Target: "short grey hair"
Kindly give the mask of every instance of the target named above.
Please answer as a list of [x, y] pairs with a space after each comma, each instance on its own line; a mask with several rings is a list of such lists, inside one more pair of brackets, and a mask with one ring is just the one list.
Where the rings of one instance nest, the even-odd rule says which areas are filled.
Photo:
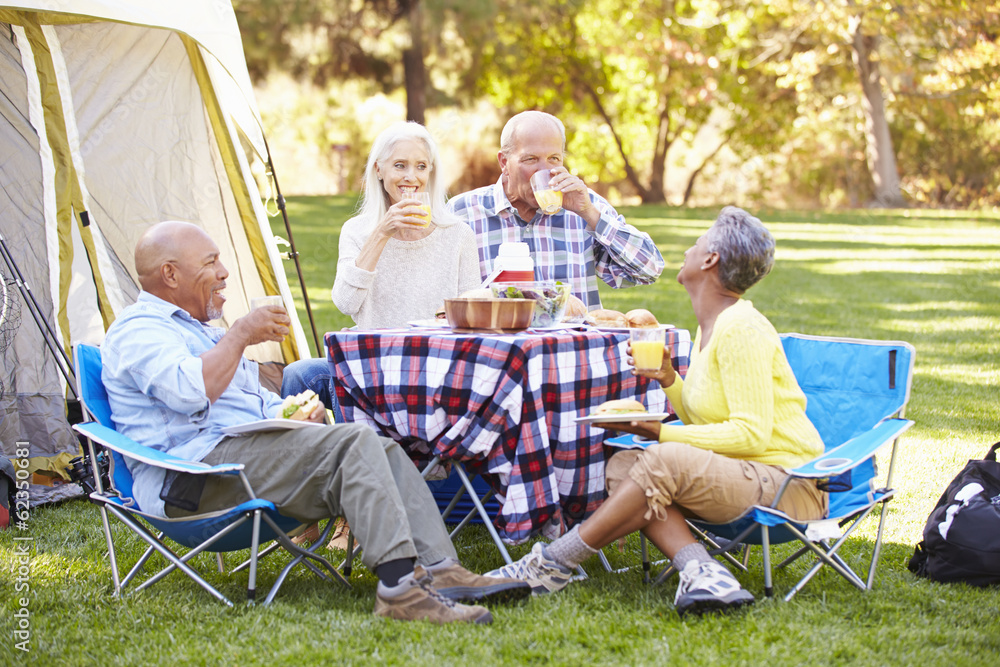
[[707, 250], [719, 254], [718, 273], [722, 286], [737, 293], [742, 294], [768, 274], [774, 265], [775, 240], [760, 220], [740, 208], [729, 206], [722, 209], [715, 222], [706, 233]]
[[561, 137], [563, 150], [565, 151], [566, 141], [565, 125], [556, 116], [536, 110], [528, 110], [515, 115], [508, 120], [501, 133], [500, 152], [507, 157], [514, 149], [517, 130], [525, 123], [550, 123], [557, 129]]

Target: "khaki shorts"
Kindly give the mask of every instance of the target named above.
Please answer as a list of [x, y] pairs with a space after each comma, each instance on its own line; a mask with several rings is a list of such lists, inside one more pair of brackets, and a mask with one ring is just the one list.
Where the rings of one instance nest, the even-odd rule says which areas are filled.
[[[675, 505], [686, 515], [713, 523], [725, 523], [740, 517], [753, 505], [770, 506], [780, 486], [788, 476], [781, 468], [752, 461], [737, 459], [681, 443], [666, 442], [653, 445], [644, 450], [625, 450], [614, 455], [607, 464], [606, 476], [608, 492], [612, 494], [623, 479], [631, 479], [644, 490], [648, 508], [646, 518], [666, 519], [665, 506]], [[776, 508], [797, 520], [823, 519], [827, 511], [827, 494], [817, 489], [814, 480], [792, 479]]]

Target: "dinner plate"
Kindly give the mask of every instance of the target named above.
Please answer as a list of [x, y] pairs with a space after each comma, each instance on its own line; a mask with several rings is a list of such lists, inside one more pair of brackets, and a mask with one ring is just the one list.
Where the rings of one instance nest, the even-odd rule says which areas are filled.
[[615, 423], [637, 421], [661, 421], [669, 416], [669, 413], [651, 413], [645, 412], [641, 413], [637, 413], [606, 415], [588, 415], [575, 418], [576, 423], [592, 424], [595, 423]]
[[265, 431], [282, 430], [291, 430], [323, 425], [317, 422], [306, 421], [275, 418], [271, 418], [223, 428], [221, 432], [226, 435], [238, 435]]
[[443, 328], [446, 329], [450, 328], [447, 319], [432, 318], [424, 319], [408, 321], [406, 324], [411, 327], [416, 328], [429, 328], [439, 329]]
[[[623, 333], [628, 333], [630, 330], [630, 328], [612, 327], [604, 327], [600, 326], [588, 325], [600, 331], [608, 332]], [[671, 324], [661, 324], [658, 328], [665, 330], [673, 329], [677, 327]]]

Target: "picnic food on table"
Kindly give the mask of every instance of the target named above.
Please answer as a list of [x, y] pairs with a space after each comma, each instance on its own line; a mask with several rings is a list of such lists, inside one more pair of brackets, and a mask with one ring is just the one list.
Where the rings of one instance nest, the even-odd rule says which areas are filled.
[[591, 416], [605, 415], [609, 416], [642, 413], [646, 412], [645, 406], [637, 400], [633, 399], [615, 399], [603, 403], [592, 410]]
[[563, 317], [563, 321], [581, 321], [587, 314], [587, 308], [583, 301], [572, 294], [568, 296], [566, 308]]
[[544, 327], [558, 324], [564, 316], [570, 294], [570, 285], [559, 281], [553, 282], [534, 282], [504, 283], [492, 283], [491, 288], [494, 295], [498, 298], [532, 299], [536, 302], [535, 311], [531, 324], [535, 327]]
[[653, 314], [649, 311], [645, 309], [635, 309], [625, 313], [629, 328], [649, 328], [658, 327], [659, 323]]
[[584, 321], [588, 324], [598, 327], [623, 328], [628, 328], [628, 322], [624, 314], [618, 311], [609, 309], [598, 309], [589, 312], [586, 316]]
[[279, 408], [278, 416], [281, 418], [301, 421], [305, 421], [315, 410], [320, 404], [320, 397], [313, 391], [308, 389], [300, 393], [286, 397]]

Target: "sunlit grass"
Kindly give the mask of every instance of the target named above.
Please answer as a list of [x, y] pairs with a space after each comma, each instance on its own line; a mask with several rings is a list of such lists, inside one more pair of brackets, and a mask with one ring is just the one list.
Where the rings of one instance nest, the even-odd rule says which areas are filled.
[[[8, 631], [16, 607], [14, 531], [0, 531], [1, 664], [315, 664], [319, 663], [429, 665], [485, 664], [622, 665], [810, 664], [967, 665], [1000, 664], [1000, 600], [996, 592], [914, 579], [905, 566], [930, 511], [946, 485], [969, 458], [980, 458], [1000, 434], [1000, 219], [986, 214], [950, 211], [867, 211], [829, 212], [759, 211], [779, 242], [775, 270], [747, 295], [780, 331], [908, 341], [918, 349], [908, 416], [917, 422], [901, 443], [876, 590], [862, 594], [828, 572], [821, 572], [792, 603], [763, 599], [761, 560], [756, 556], [741, 581], [761, 600], [749, 613], [681, 622], [671, 608], [674, 583], [653, 590], [641, 584], [638, 572], [605, 574], [595, 560], [585, 564], [592, 580], [522, 606], [495, 610], [496, 624], [487, 628], [440, 628], [384, 622], [371, 617], [375, 580], [363, 567], [355, 571], [350, 592], [329, 586], [307, 573], [292, 574], [272, 607], [249, 607], [240, 602], [246, 574], [219, 574], [208, 554], [194, 558], [209, 580], [238, 603], [229, 611], [183, 577], [174, 573], [148, 591], [114, 599], [97, 509], [82, 501], [34, 510], [30, 527], [33, 544], [31, 574], [32, 652], [16, 653]], [[687, 296], [674, 279], [684, 251], [705, 231], [718, 210], [646, 207], [621, 211], [654, 239], [667, 261], [663, 277], [655, 285], [617, 291], [601, 286], [604, 305], [622, 310], [647, 306], [662, 320], [693, 330], [696, 325]], [[340, 225], [354, 212], [355, 197], [292, 198], [289, 210], [319, 334], [353, 324], [330, 303]], [[474, 527], [459, 537], [458, 550], [465, 564], [481, 572], [501, 564], [483, 529]], [[876, 524], [868, 523], [843, 547], [842, 556], [858, 566], [869, 556]], [[614, 568], [636, 564], [639, 544], [633, 535], [622, 555], [615, 546], [605, 550]], [[142, 544], [115, 524], [127, 566], [142, 552]], [[805, 571], [804, 563], [776, 573], [775, 589], [783, 592]], [[267, 559], [261, 566], [261, 584], [270, 585], [284, 561]], [[286, 275], [297, 293], [297, 276], [289, 263]], [[514, 558], [526, 552], [530, 544], [511, 548]], [[789, 555], [790, 547], [778, 546], [776, 560]]]

